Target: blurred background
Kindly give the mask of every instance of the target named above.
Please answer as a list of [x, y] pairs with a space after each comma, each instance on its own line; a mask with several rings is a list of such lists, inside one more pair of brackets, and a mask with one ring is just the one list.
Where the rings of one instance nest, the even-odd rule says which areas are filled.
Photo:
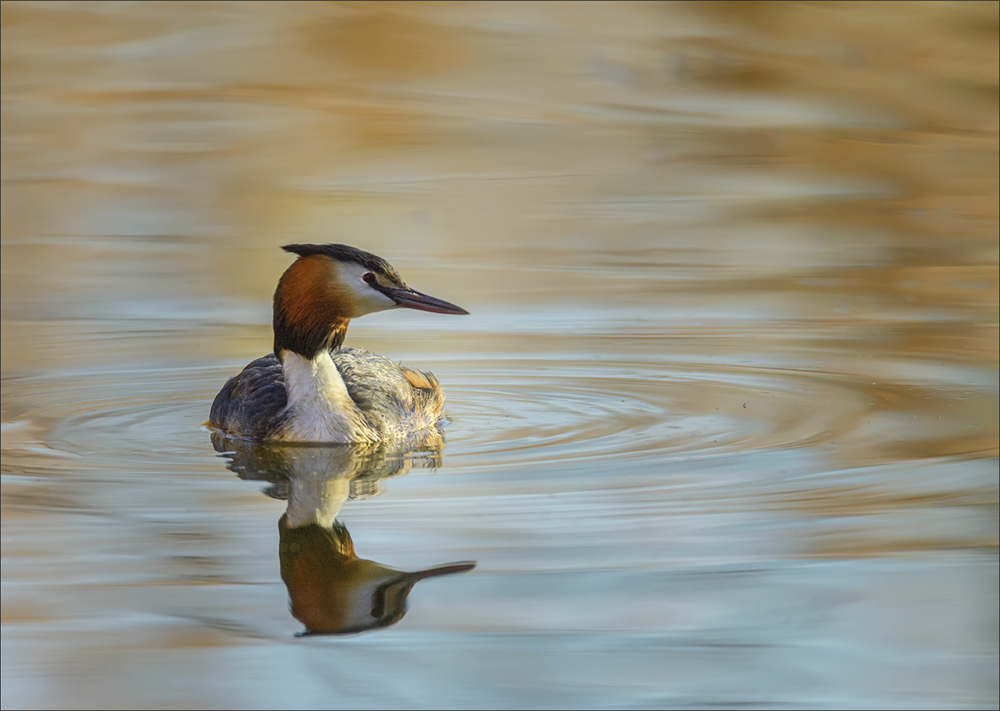
[[[996, 3], [102, 2], [2, 2], [2, 138], [2, 707], [605, 707], [996, 708], [998, 688], [998, 10]], [[468, 318], [395, 311], [355, 321], [346, 341], [437, 374], [449, 398], [445, 448], [353, 487], [340, 515], [360, 556], [409, 571], [454, 560], [478, 560], [475, 571], [420, 583], [405, 618], [388, 628], [353, 636], [301, 637], [278, 567], [280, 496], [214, 449], [203, 423], [224, 380], [271, 348], [270, 299], [292, 242], [345, 242], [387, 258], [410, 285], [469, 309]]]

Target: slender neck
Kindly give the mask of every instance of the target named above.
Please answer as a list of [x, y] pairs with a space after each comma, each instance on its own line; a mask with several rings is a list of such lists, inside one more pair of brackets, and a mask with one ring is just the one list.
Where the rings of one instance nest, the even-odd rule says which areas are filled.
[[274, 353], [282, 360], [284, 351], [292, 351], [310, 362], [322, 351], [339, 348], [343, 342], [350, 320], [343, 299], [329, 287], [332, 281], [330, 259], [314, 255], [300, 258], [287, 269], [279, 281], [273, 300]]
[[310, 361], [324, 350], [336, 350], [344, 343], [350, 319], [335, 317], [324, 319], [320, 318], [292, 325], [284, 310], [275, 304], [273, 325], [274, 333], [273, 351], [282, 361], [284, 352], [290, 351]]

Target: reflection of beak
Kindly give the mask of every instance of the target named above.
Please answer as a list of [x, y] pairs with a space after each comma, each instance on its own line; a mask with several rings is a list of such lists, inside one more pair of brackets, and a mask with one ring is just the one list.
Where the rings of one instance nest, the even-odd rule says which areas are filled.
[[407, 288], [401, 289], [383, 288], [379, 289], [396, 302], [399, 306], [407, 308], [435, 313], [461, 315], [469, 315], [465, 309], [440, 299]]

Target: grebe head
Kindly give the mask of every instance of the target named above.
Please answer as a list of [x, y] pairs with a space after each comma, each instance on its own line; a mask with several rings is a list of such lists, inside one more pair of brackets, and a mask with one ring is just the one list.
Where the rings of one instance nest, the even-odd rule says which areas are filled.
[[309, 245], [295, 244], [281, 248], [300, 256], [282, 275], [274, 296], [274, 352], [281, 359], [283, 351], [288, 349], [310, 360], [323, 349], [340, 347], [350, 319], [376, 312], [400, 307], [445, 314], [467, 314], [466, 309], [409, 288], [390, 264], [376, 255], [345, 245]]

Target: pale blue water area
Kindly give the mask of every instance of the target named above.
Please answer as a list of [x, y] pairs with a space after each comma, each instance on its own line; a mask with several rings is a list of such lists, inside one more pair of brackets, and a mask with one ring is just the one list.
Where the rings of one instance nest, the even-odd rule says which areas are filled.
[[[2, 5], [2, 703], [4, 708], [713, 708], [996, 708], [998, 699], [998, 292], [996, 4], [651, 4], [37, 4]], [[437, 375], [448, 397], [445, 433], [406, 448], [280, 448], [213, 440], [203, 423], [225, 379], [271, 348], [270, 299], [293, 242], [345, 242], [386, 257], [410, 285], [469, 309], [464, 318], [398, 310], [354, 320], [345, 341]], [[418, 580], [399, 572], [473, 560], [475, 569]]]

